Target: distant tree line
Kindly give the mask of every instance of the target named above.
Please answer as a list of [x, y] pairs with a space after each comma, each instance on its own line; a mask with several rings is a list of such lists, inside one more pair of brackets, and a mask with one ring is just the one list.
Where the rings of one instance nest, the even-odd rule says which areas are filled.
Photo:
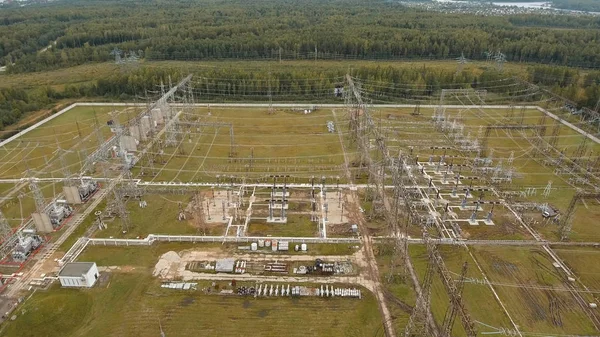
[[[175, 3], [164, 0], [135, 1], [131, 0], [70, 0], [41, 6], [3, 9], [0, 13], [0, 64], [8, 65], [11, 72], [39, 71], [91, 62], [103, 62], [111, 59], [110, 51], [116, 46], [122, 50], [141, 51], [146, 58], [152, 60], [261, 59], [277, 59], [281, 54], [283, 58], [310, 59], [318, 58], [373, 59], [424, 58], [437, 59], [457, 58], [462, 52], [469, 59], [488, 59], [500, 50], [509, 62], [530, 62], [600, 68], [600, 18], [557, 15], [520, 15], [500, 17], [482, 17], [473, 15], [426, 12], [407, 8], [395, 2], [346, 0], [306, 0], [301, 3], [291, 0], [244, 1], [240, 0], [182, 0]], [[57, 44], [43, 53], [39, 51], [55, 42]]]

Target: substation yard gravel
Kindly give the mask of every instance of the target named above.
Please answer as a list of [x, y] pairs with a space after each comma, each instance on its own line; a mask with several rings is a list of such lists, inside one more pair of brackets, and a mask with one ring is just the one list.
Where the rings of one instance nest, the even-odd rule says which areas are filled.
[[[281, 255], [259, 254], [232, 254], [223, 252], [211, 251], [201, 251], [189, 250], [178, 253], [170, 251], [162, 255], [156, 264], [153, 272], [153, 276], [165, 280], [182, 280], [186, 281], [199, 280], [228, 280], [233, 279], [253, 281], [296, 282], [338, 283], [355, 284], [359, 284], [372, 291], [374, 287], [373, 281], [369, 279], [367, 275], [317, 277], [275, 276], [265, 276], [246, 274], [206, 273], [202, 273], [186, 270], [187, 262], [213, 260], [224, 258], [234, 258], [237, 260], [256, 261], [284, 261], [288, 262], [299, 261], [313, 261], [318, 256], [302, 255]], [[358, 251], [351, 255], [329, 256], [323, 258], [328, 261], [349, 261], [355, 264], [360, 272], [366, 269], [366, 263], [362, 251]]]

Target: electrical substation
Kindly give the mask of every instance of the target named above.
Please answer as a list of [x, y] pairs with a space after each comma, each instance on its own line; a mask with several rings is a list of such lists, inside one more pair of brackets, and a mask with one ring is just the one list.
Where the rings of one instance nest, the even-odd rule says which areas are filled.
[[[600, 315], [596, 310], [596, 292], [561, 255], [561, 250], [576, 246], [596, 247], [600, 242], [600, 228], [596, 226], [600, 207], [600, 114], [596, 111], [575, 109], [570, 102], [515, 77], [492, 83], [480, 83], [477, 88], [440, 88], [439, 100], [415, 104], [417, 97], [401, 99], [397, 85], [346, 76], [330, 89], [332, 104], [274, 103], [271, 89], [262, 104], [197, 103], [198, 96], [219, 99], [218, 93], [208, 92], [207, 79], [188, 76], [147, 93], [147, 103], [77, 103], [0, 143], [0, 219], [2, 283], [3, 299], [19, 298], [31, 288], [49, 288], [66, 265], [75, 262], [97, 262], [100, 278], [112, 270], [99, 262], [82, 260], [87, 250], [120, 249], [147, 250], [171, 242], [196, 244], [182, 253], [167, 251], [156, 262], [153, 275], [166, 293], [199, 292], [204, 296], [244, 296], [266, 301], [270, 297], [360, 300], [369, 292], [377, 302], [386, 336], [442, 336], [508, 332], [515, 336], [530, 335], [523, 329], [527, 307], [533, 305], [550, 327], [535, 332], [582, 334], [600, 330]], [[415, 295], [414, 304], [408, 305], [390, 291], [389, 285], [407, 281]], [[515, 249], [540, 270], [531, 277], [525, 265], [506, 261]], [[394, 321], [398, 309], [407, 316], [405, 331], [397, 331]], [[496, 310], [506, 324], [486, 321], [485, 310]], [[205, 244], [231, 247], [227, 252], [202, 251]], [[443, 301], [444, 311], [432, 313], [432, 301]], [[161, 322], [166, 335], [172, 322]], [[326, 247], [344, 247], [330, 254]], [[554, 304], [546, 307], [537, 296]]]

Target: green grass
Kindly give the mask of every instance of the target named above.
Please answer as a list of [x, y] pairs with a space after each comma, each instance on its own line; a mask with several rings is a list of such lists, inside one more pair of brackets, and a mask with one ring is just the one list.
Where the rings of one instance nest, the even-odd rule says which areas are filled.
[[[491, 282], [500, 283], [496, 287], [498, 294], [523, 332], [542, 332], [550, 334], [578, 334], [583, 335], [595, 333], [592, 324], [569, 293], [565, 290], [560, 272], [553, 266], [549, 257], [537, 248], [501, 247], [475, 247], [473, 251], [485, 272]], [[562, 320], [562, 326], [551, 323], [550, 299], [555, 298], [560, 304], [560, 316]], [[538, 286], [542, 286], [555, 288], [558, 290], [546, 290], [534, 288]], [[522, 284], [531, 288], [521, 288], [510, 285]]]
[[[473, 320], [477, 320], [486, 324], [496, 327], [511, 328], [510, 323], [499, 304], [495, 300], [491, 291], [486, 287], [481, 285], [466, 283], [464, 287], [463, 296], [464, 302]], [[476, 268], [472, 260], [463, 248], [451, 246], [441, 246], [440, 251], [447, 267], [451, 272], [459, 274], [463, 263], [466, 261], [470, 264], [467, 271], [467, 277], [476, 278], [482, 278], [481, 274]], [[431, 310], [436, 320], [440, 325], [443, 320], [448, 307], [449, 299], [438, 273], [436, 271], [434, 275], [431, 290]], [[425, 247], [421, 245], [409, 245], [409, 251], [416, 271], [421, 283], [424, 276], [427, 263], [427, 255]], [[464, 330], [458, 317], [453, 327], [453, 336], [460, 336], [464, 335]], [[490, 330], [477, 324], [476, 329], [482, 332]], [[451, 275], [455, 280], [460, 277], [455, 274]]]
[[85, 262], [90, 261], [96, 262], [100, 266], [131, 266], [153, 268], [161, 255], [169, 251], [179, 251], [196, 247], [219, 247], [221, 243], [204, 243], [200, 244], [186, 243], [164, 243], [154, 244], [150, 246], [133, 246], [129, 247], [99, 246], [88, 245], [81, 255], [76, 260]]
[[[0, 207], [1, 210], [7, 219], [12, 228], [17, 227], [21, 224], [21, 205], [22, 207], [22, 213], [23, 219], [29, 218], [36, 208], [32, 192], [26, 184], [25, 187], [21, 189], [12, 196], [12, 198], [4, 200]], [[47, 183], [43, 182], [38, 184], [39, 187], [46, 201], [49, 202], [54, 197], [55, 193], [59, 193], [62, 192], [62, 184], [58, 183]], [[19, 195], [23, 196], [20, 203], [19, 201]]]
[[[552, 265], [550, 260], [542, 251], [535, 248], [503, 247], [476, 247], [471, 250], [498, 294], [503, 303], [521, 331], [525, 333], [566, 334], [588, 335], [595, 333], [591, 323], [563, 286], [558, 272]], [[496, 328], [512, 329], [512, 325], [496, 300], [488, 286], [479, 282], [467, 282], [464, 287], [463, 296], [465, 304], [473, 319]], [[463, 261], [468, 262], [467, 277], [475, 280], [482, 280], [483, 276], [464, 248], [449, 246], [440, 246], [439, 249], [447, 267], [452, 273], [453, 280], [458, 278]], [[441, 322], [448, 306], [448, 297], [439, 277], [435, 274], [432, 285], [432, 311], [437, 322]], [[425, 272], [427, 255], [422, 245], [411, 245], [409, 249], [416, 270], [421, 280]], [[560, 304], [560, 315], [562, 326], [554, 324], [551, 319], [550, 298], [555, 298]], [[460, 336], [465, 333], [459, 323], [454, 325], [453, 335]], [[476, 327], [480, 333], [494, 331], [477, 323]], [[538, 287], [558, 288], [556, 290], [545, 290]], [[516, 287], [521, 284], [528, 287]]]
[[114, 221], [106, 222], [108, 228], [100, 231], [96, 231], [95, 237], [106, 238], [110, 237], [121, 238], [134, 238], [138, 237], [145, 238], [149, 234], [179, 234], [198, 235], [198, 228], [194, 227], [192, 220], [185, 220], [181, 221], [177, 220], [180, 201], [184, 209], [191, 200], [191, 195], [169, 195], [147, 194], [143, 198], [149, 206], [145, 208], [140, 208], [136, 200], [129, 200], [126, 204], [130, 225], [129, 230], [124, 235], [122, 232], [122, 224], [121, 219], [117, 217]]
[[[385, 244], [379, 244], [375, 246], [375, 254], [381, 281], [383, 287], [399, 300], [414, 308], [416, 300], [416, 295], [409, 277], [404, 277], [403, 270], [399, 260], [403, 257], [395, 256], [396, 260], [392, 261], [392, 246]], [[392, 313], [394, 320], [394, 328], [397, 335], [402, 335], [408, 322], [410, 316], [410, 312], [408, 312], [401, 307], [394, 301], [386, 299], [387, 306]], [[393, 270], [390, 268], [394, 262]], [[389, 276], [393, 271], [392, 277]]]
[[[321, 109], [306, 115], [286, 109], [279, 109], [273, 114], [267, 114], [267, 108], [209, 108], [205, 108], [198, 108], [194, 112], [180, 117], [195, 120], [199, 118], [206, 123], [223, 123], [233, 125], [234, 141], [236, 155], [235, 159], [230, 159], [231, 143], [229, 127], [203, 127], [199, 132], [197, 128], [183, 129], [187, 132], [180, 145], [165, 148], [163, 154], [155, 160], [154, 181], [171, 181], [194, 182], [210, 180], [217, 180], [217, 176], [244, 175], [254, 179], [261, 179], [272, 174], [286, 174], [296, 177], [324, 176], [329, 177], [344, 176], [342, 167], [344, 157], [338, 133], [327, 133], [326, 122], [334, 119], [332, 109]], [[142, 158], [133, 171], [134, 175], [152, 170], [148, 167], [147, 158]], [[338, 113], [339, 128], [345, 129], [344, 111]]]
[[81, 171], [81, 161], [98, 147], [98, 138], [94, 133], [95, 128], [94, 115], [95, 114], [101, 129], [103, 139], [107, 139], [112, 135], [106, 123], [111, 118], [108, 113], [115, 110], [120, 112], [118, 118], [123, 122], [129, 118], [134, 117], [141, 108], [126, 108], [122, 106], [111, 107], [107, 106], [99, 107], [77, 107], [72, 109], [60, 116], [35, 129], [0, 148], [0, 178], [20, 178], [28, 168], [33, 171], [38, 178], [49, 177], [64, 177], [59, 148], [66, 151], [65, 158], [67, 168], [72, 174]]
[[109, 286], [98, 287], [88, 290], [62, 289], [56, 286], [45, 292], [38, 292], [21, 307], [16, 321], [8, 323], [2, 336], [143, 336], [151, 336], [159, 333], [159, 319], [167, 336], [182, 336], [197, 335], [200, 330], [203, 336], [233, 336], [246, 335], [252, 330], [264, 336], [343, 336], [374, 336], [381, 325], [375, 297], [366, 291], [362, 300], [336, 298], [329, 299], [315, 298], [290, 299], [286, 298], [245, 298], [234, 296], [204, 295], [199, 291], [182, 292], [159, 288], [159, 282], [144, 272], [110, 274]]
[[[600, 264], [594, 263], [600, 256], [600, 251], [598, 248], [586, 247], [574, 247], [558, 246], [552, 248], [558, 255], [575, 274], [579, 281], [583, 282], [592, 291], [596, 292], [600, 290], [600, 278], [597, 276], [600, 275]], [[595, 292], [594, 297], [598, 295]]]

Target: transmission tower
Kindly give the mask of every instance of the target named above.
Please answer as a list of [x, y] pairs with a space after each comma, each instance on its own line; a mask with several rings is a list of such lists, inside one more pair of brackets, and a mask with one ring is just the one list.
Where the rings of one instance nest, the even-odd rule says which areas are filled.
[[451, 310], [457, 311], [453, 315], [459, 315], [467, 337], [473, 337], [477, 336], [473, 321], [463, 302], [462, 293], [462, 288], [457, 287], [446, 266], [434, 242], [425, 237], [425, 242], [430, 259], [435, 266], [441, 278], [441, 280], [450, 299], [450, 306], [455, 308]]
[[122, 193], [119, 189], [115, 188], [114, 187], [113, 191], [115, 202], [115, 206], [118, 214], [121, 220], [122, 230], [124, 232], [128, 232], [130, 227], [130, 219], [129, 219]]
[[551, 135], [550, 140], [549, 138], [548, 142], [551, 147], [556, 147], [558, 142], [558, 137], [560, 133], [560, 130], [562, 123], [557, 119], [554, 124]]
[[493, 51], [491, 50], [487, 51], [485, 51], [484, 54], [486, 57], [486, 62], [488, 63], [493, 59], [494, 55]]
[[541, 138], [545, 137], [546, 129], [546, 119], [547, 115], [544, 113], [542, 113], [542, 115], [539, 120], [538, 123], [539, 128], [538, 129], [538, 136]]
[[37, 212], [39, 213], [43, 213], [45, 209], [46, 203], [45, 205], [45, 200], [43, 194], [40, 189], [37, 183], [37, 179], [33, 178], [29, 178], [29, 187], [33, 194]]
[[505, 54], [504, 54], [499, 51], [495, 54], [494, 59], [496, 63], [496, 69], [500, 72], [502, 72], [504, 63], [506, 62], [506, 58]]
[[514, 113], [515, 107], [513, 103], [511, 102], [509, 106], [509, 109], [507, 109], [507, 114], [506, 118], [510, 120], [514, 117]]
[[411, 115], [416, 116], [421, 115], [420, 103], [417, 103], [414, 108], [413, 113], [412, 111]]
[[0, 211], [0, 243], [5, 241], [12, 233], [12, 229], [9, 224], [7, 219], [5, 217], [1, 210]]
[[237, 157], [237, 153], [236, 148], [234, 135], [233, 124], [231, 124], [230, 127], [230, 152], [229, 156], [230, 158], [234, 158]]
[[559, 233], [561, 237], [561, 241], [564, 241], [568, 239], [572, 228], [572, 224], [571, 220], [574, 214], [576, 205], [578, 201], [587, 199], [594, 200], [600, 198], [600, 193], [578, 193], [574, 195], [566, 211], [560, 220], [559, 227]]
[[[442, 326], [442, 336], [451, 336], [452, 329], [454, 325], [455, 320], [457, 313], [457, 307], [454, 305], [450, 305], [447, 310], [444, 319]], [[468, 266], [466, 260], [463, 264], [461, 271], [460, 278], [456, 287], [456, 291], [460, 294], [462, 294], [464, 286], [464, 283]]]
[[522, 125], [524, 124], [525, 112], [526, 111], [525, 106], [522, 106], [520, 110], [520, 124]]
[[119, 48], [115, 47], [111, 52], [110, 55], [114, 56], [115, 58], [115, 64], [123, 64], [123, 61], [121, 57], [122, 52]]
[[543, 195], [546, 198], [548, 198], [551, 192], [552, 188], [552, 181], [548, 181], [548, 183], [544, 190]]
[[71, 177], [71, 173], [68, 167], [67, 160], [66, 162], [66, 157], [67, 151], [60, 148], [57, 151], [62, 152], [59, 157], [61, 165], [62, 172], [65, 178], [64, 185], [67, 186], [71, 186], [72, 182], [70, 178]]
[[431, 286], [434, 272], [433, 263], [429, 258], [421, 288], [421, 292], [418, 297], [414, 308], [405, 329], [405, 337], [413, 337], [430, 336], [429, 325], [428, 321], [431, 302]]
[[164, 145], [167, 146], [176, 146], [178, 142], [178, 139], [180, 135], [177, 129], [179, 124], [178, 121], [178, 117], [174, 116], [166, 131], [166, 139]]
[[514, 151], [511, 151], [510, 155], [507, 161], [508, 164], [511, 165], [513, 164], [514, 158]]
[[468, 61], [465, 57], [463, 52], [462, 54], [461, 52], [461, 56], [458, 58], [457, 59], [458, 64], [457, 68], [457, 72], [455, 73], [461, 73], [464, 68], [464, 67]]
[[573, 162], [578, 163], [579, 163], [582, 158], [586, 152], [588, 147], [588, 137], [586, 136], [585, 135], [583, 139], [573, 154], [573, 159], [572, 157]]

